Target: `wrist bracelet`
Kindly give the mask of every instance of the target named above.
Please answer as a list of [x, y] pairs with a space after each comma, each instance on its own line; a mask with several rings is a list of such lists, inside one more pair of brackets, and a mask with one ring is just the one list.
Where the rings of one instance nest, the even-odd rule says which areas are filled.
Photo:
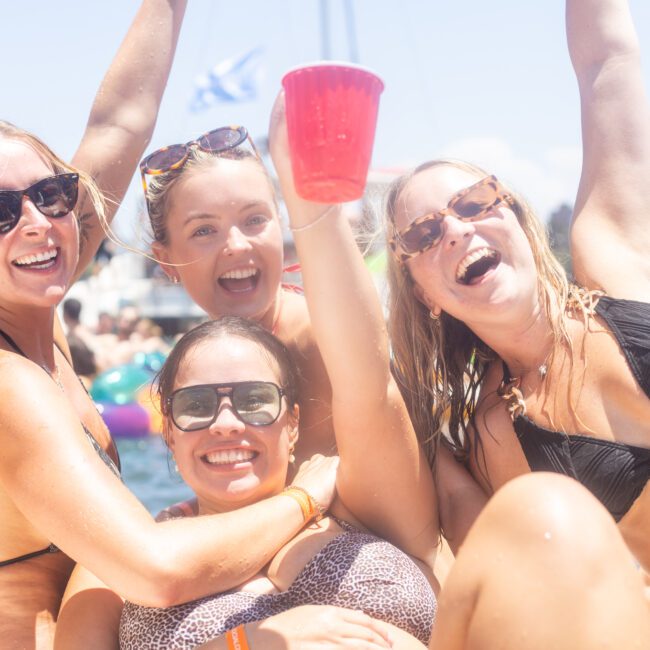
[[290, 226], [289, 228], [292, 233], [300, 232], [308, 229], [314, 226], [322, 220], [331, 213], [333, 209], [334, 209], [340, 206], [337, 204], [333, 204], [326, 209], [322, 214], [317, 217], [311, 222], [305, 225], [294, 227]]
[[240, 625], [226, 632], [226, 639], [228, 647], [228, 650], [250, 650], [247, 639], [244, 625]]
[[299, 504], [303, 515], [303, 519], [305, 524], [311, 521], [318, 521], [323, 518], [324, 514], [323, 508], [320, 505], [306, 490], [297, 486], [290, 486], [285, 488], [281, 494], [291, 497]]

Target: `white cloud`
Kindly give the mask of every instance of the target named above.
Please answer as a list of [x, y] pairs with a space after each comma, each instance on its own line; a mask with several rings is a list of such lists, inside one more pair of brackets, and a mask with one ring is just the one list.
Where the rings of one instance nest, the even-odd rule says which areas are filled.
[[473, 162], [498, 176], [523, 195], [543, 220], [547, 219], [552, 211], [561, 203], [572, 205], [577, 191], [581, 165], [581, 147], [560, 146], [549, 148], [539, 158], [533, 159], [520, 156], [507, 141], [493, 137], [459, 139], [444, 146], [442, 153], [443, 157], [459, 158]]

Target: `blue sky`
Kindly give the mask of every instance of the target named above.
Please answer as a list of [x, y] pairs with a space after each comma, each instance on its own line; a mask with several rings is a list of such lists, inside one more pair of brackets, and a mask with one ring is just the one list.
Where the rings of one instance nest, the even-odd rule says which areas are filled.
[[[353, 0], [360, 63], [377, 71], [387, 84], [381, 102], [373, 162], [375, 168], [405, 167], [436, 156], [451, 155], [477, 161], [507, 180], [528, 197], [543, 217], [561, 201], [573, 201], [580, 168], [579, 111], [577, 91], [566, 49], [563, 0]], [[190, 0], [177, 54], [151, 147], [187, 140], [214, 127], [230, 123], [246, 124], [255, 138], [265, 135], [270, 109], [283, 73], [292, 66], [321, 58], [320, 0]], [[135, 0], [88, 3], [25, 0], [3, 3], [3, 33], [0, 43], [0, 116], [36, 132], [64, 157], [71, 157], [79, 142], [95, 91], [138, 6]], [[243, 104], [220, 104], [195, 115], [188, 110], [195, 77], [221, 60], [259, 46], [264, 47], [264, 75], [257, 100]], [[349, 60], [342, 0], [330, 0], [331, 57]], [[644, 55], [647, 84], [650, 79], [650, 1], [630, 0]], [[139, 185], [134, 182], [121, 211], [120, 220], [124, 225], [135, 211]]]

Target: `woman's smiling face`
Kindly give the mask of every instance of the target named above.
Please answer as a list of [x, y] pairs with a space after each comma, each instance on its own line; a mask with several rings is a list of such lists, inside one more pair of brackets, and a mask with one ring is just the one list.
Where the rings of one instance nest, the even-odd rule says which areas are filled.
[[[64, 297], [78, 262], [79, 246], [78, 224], [72, 211], [63, 217], [49, 218], [41, 213], [28, 197], [23, 197], [20, 219], [14, 228], [0, 236], [0, 283], [3, 302], [35, 306], [52, 307], [59, 303]], [[6, 138], [0, 138], [0, 190], [24, 190], [38, 181], [55, 174], [52, 168], [27, 142]]]
[[237, 315], [261, 321], [271, 313], [280, 287], [283, 263], [283, 239], [273, 189], [260, 163], [254, 160], [237, 160], [215, 157], [214, 161], [186, 173], [171, 190], [165, 225], [169, 234], [167, 243], [154, 245], [160, 261], [181, 265], [167, 267], [169, 275], [177, 275], [195, 302], [213, 318], [223, 315]]
[[[198, 496], [201, 512], [222, 512], [246, 505], [276, 494], [284, 488], [290, 452], [297, 436], [297, 419], [287, 406], [286, 398], [282, 397], [280, 415], [276, 421], [267, 426], [255, 426], [244, 423], [234, 411], [230, 397], [223, 397], [220, 402], [216, 419], [208, 428], [189, 432], [180, 431], [170, 420], [166, 424], [169, 443], [182, 477]], [[272, 382], [281, 387], [281, 375], [277, 362], [256, 342], [237, 336], [223, 336], [202, 341], [186, 353], [179, 367], [173, 389], [206, 384], [226, 384], [245, 381], [257, 381]]]
[[[416, 296], [433, 312], [444, 311], [473, 327], [473, 323], [494, 322], [525, 307], [533, 308], [537, 301], [537, 273], [531, 247], [514, 213], [507, 203], [501, 203], [482, 218], [474, 221], [463, 220], [453, 215], [446, 215], [442, 222], [442, 238], [434, 247], [404, 262], [415, 285]], [[401, 232], [418, 217], [444, 209], [456, 193], [472, 185], [482, 179], [467, 171], [448, 164], [426, 169], [414, 175], [407, 183], [398, 197], [395, 208], [395, 226]]]

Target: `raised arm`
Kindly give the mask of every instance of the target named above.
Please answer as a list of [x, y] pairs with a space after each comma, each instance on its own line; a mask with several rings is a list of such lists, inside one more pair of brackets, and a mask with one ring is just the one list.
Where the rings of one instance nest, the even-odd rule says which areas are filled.
[[627, 0], [566, 0], [567, 35], [570, 54], [579, 85], [582, 117], [583, 159], [582, 175], [576, 201], [572, 231], [572, 248], [575, 274], [578, 281], [590, 288], [601, 288], [615, 297], [642, 300], [650, 300], [650, 229], [648, 225], [648, 207], [650, 203], [650, 114], [642, 77], [639, 47]]
[[[342, 501], [368, 528], [415, 556], [432, 565], [439, 533], [437, 508], [432, 476], [420, 450], [403, 401], [390, 373], [387, 331], [378, 297], [355, 241], [349, 224], [338, 208], [307, 202], [298, 197], [293, 186], [284, 116], [284, 97], [280, 94], [272, 115], [270, 138], [271, 151], [294, 232], [295, 242], [302, 269], [305, 292], [314, 333], [332, 385], [333, 394], [332, 405], [335, 432], [340, 459], [337, 489]], [[319, 219], [326, 209], [329, 214]]]
[[[278, 495], [239, 510], [222, 514], [156, 523], [134, 496], [104, 464], [89, 443], [73, 408], [63, 399], [57, 386], [35, 365], [21, 358], [0, 359], [0, 389], [7, 403], [16, 405], [0, 412], [0, 436], [4, 453], [0, 454], [0, 482], [16, 507], [47, 539], [86, 567], [113, 590], [136, 603], [152, 606], [168, 606], [234, 587], [260, 570], [304, 525], [301, 509], [293, 499]], [[322, 471], [299, 475], [294, 480], [327, 506], [332, 499], [336, 463], [327, 459]], [[10, 548], [5, 538], [3, 547], [7, 556], [18, 555], [33, 549]]]
[[[137, 165], [153, 131], [164, 89], [167, 83], [187, 0], [144, 0], [101, 85], [93, 104], [86, 129], [72, 164], [93, 176], [106, 198], [106, 215], [110, 223], [125, 194]], [[93, 258], [104, 236], [100, 223], [89, 198], [81, 193], [77, 208], [77, 215], [81, 221], [82, 246], [76, 276], [79, 277]]]

